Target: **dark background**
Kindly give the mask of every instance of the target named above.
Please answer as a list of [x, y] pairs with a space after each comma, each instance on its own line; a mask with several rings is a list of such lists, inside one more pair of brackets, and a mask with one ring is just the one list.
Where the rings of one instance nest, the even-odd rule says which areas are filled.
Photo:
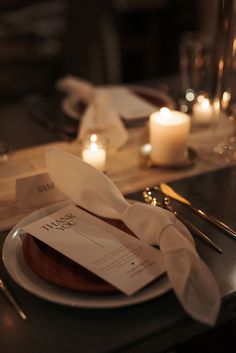
[[178, 50], [180, 38], [185, 31], [204, 31], [211, 35], [214, 31], [214, 25], [217, 15], [217, 0], [206, 1], [184, 0], [71, 0], [1, 0], [0, 5], [0, 101], [14, 100], [31, 93], [46, 93], [52, 89], [56, 79], [67, 74], [72, 74], [90, 80], [95, 83], [113, 83], [138, 82], [155, 78], [159, 78], [178, 73], [179, 69]]

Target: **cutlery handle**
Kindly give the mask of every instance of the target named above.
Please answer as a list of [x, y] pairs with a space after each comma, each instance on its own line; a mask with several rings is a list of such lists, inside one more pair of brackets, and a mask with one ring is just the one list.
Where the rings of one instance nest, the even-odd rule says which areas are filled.
[[231, 228], [227, 225], [214, 217], [210, 215], [209, 215], [202, 210], [196, 208], [190, 204], [190, 205], [185, 204], [187, 207], [191, 209], [194, 213], [198, 215], [205, 220], [208, 221], [217, 227], [222, 230], [228, 235], [236, 240], [236, 232]]
[[175, 214], [178, 219], [188, 228], [190, 232], [192, 232], [199, 237], [209, 245], [215, 250], [219, 253], [221, 254], [222, 253], [222, 249], [215, 243], [209, 238], [201, 231], [186, 219], [178, 214], [178, 213], [174, 211]]
[[23, 310], [22, 310], [17, 302], [2, 280], [1, 278], [0, 280], [0, 288], [7, 299], [11, 304], [17, 312], [22, 319], [25, 320], [27, 319], [27, 317]]

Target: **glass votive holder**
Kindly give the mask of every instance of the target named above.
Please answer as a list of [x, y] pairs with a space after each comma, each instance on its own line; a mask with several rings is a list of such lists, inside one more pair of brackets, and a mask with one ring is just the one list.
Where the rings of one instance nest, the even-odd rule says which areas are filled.
[[81, 156], [83, 160], [93, 166], [99, 170], [103, 172], [106, 170], [106, 157], [107, 153], [106, 148], [106, 144], [103, 138], [95, 133], [94, 133], [81, 140]]
[[208, 125], [212, 123], [214, 115], [214, 111], [213, 106], [210, 100], [205, 96], [200, 94], [197, 98], [195, 103], [193, 105], [192, 111], [193, 123], [199, 125]]

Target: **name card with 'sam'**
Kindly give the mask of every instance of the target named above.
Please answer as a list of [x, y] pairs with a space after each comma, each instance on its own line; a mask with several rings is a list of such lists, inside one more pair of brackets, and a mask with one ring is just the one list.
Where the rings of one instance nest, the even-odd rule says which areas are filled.
[[62, 201], [66, 199], [65, 195], [57, 189], [55, 185], [51, 179], [48, 173], [39, 174], [17, 179], [16, 182], [16, 199], [17, 203], [20, 208], [30, 208], [43, 207], [43, 206]]

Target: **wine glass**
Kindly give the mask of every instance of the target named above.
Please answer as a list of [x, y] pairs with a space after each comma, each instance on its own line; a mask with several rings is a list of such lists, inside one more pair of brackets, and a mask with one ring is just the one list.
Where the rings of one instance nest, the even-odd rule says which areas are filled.
[[[228, 122], [231, 126], [229, 135], [222, 139], [213, 149], [217, 156], [224, 159], [227, 162], [232, 162], [236, 160], [236, 105], [232, 105], [233, 106], [229, 107], [229, 112], [225, 115]], [[233, 111], [232, 107], [233, 107], [235, 106], [235, 114]]]
[[[223, 114], [226, 118], [226, 120], [231, 128], [229, 130], [229, 134], [225, 133], [226, 135], [214, 148], [214, 152], [228, 162], [236, 160], [236, 82], [235, 84], [236, 76], [236, 30], [234, 1], [221, 1], [220, 5], [216, 37], [215, 60], [214, 85], [213, 90], [214, 102], [218, 103], [219, 116]], [[216, 128], [222, 127], [221, 128], [224, 133], [224, 127], [221, 126], [221, 119], [219, 119], [218, 127], [216, 123]]]
[[8, 160], [9, 159], [9, 155], [10, 149], [7, 143], [0, 139], [0, 162], [4, 162]]

